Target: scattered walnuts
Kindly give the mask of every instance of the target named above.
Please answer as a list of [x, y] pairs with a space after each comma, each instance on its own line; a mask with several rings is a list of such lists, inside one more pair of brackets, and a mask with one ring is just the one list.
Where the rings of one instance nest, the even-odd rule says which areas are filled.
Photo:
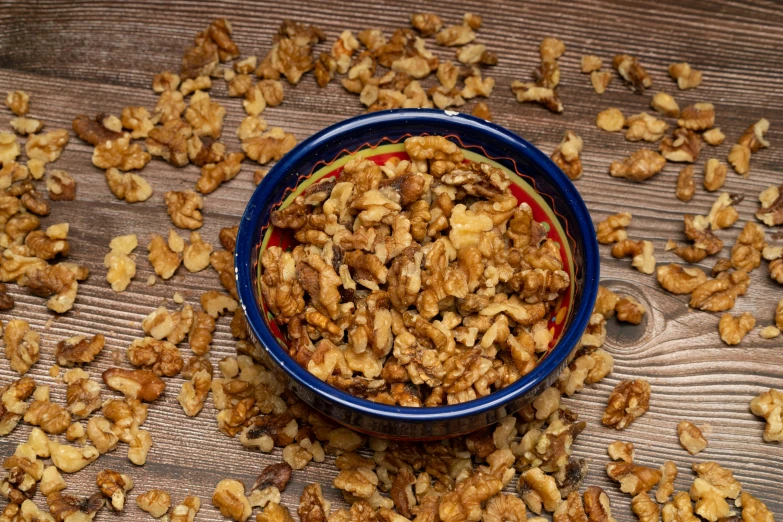
[[551, 157], [554, 162], [573, 180], [578, 179], [582, 174], [582, 165], [580, 157], [583, 145], [583, 140], [572, 131], [566, 131], [562, 141], [558, 145]]
[[681, 421], [677, 428], [680, 443], [692, 456], [704, 450], [707, 446], [708, 442], [704, 436], [702, 430], [689, 421]]
[[702, 72], [694, 69], [686, 62], [669, 64], [668, 71], [671, 78], [677, 81], [678, 87], [681, 90], [691, 89], [699, 86], [702, 80]]
[[136, 497], [136, 502], [139, 508], [148, 513], [154, 518], [158, 518], [166, 514], [171, 504], [171, 500], [170, 496], [166, 491], [158, 489], [152, 489]]
[[203, 201], [201, 197], [193, 191], [188, 190], [183, 192], [169, 191], [165, 193], [164, 199], [167, 206], [167, 210], [173, 224], [180, 228], [194, 230], [200, 228], [203, 223], [203, 217], [200, 211], [203, 207]]
[[231, 518], [238, 522], [242, 522], [246, 520], [250, 517], [252, 508], [245, 494], [245, 489], [242, 483], [236, 480], [228, 479], [223, 479], [217, 485], [212, 497], [212, 502], [220, 511], [223, 516]]
[[770, 388], [769, 390], [753, 398], [750, 403], [750, 408], [753, 414], [764, 418], [767, 423], [763, 435], [763, 439], [768, 442], [783, 441], [783, 392]]
[[622, 381], [616, 386], [609, 398], [608, 404], [602, 418], [602, 423], [607, 426], [611, 426], [618, 430], [622, 430], [643, 414], [648, 411], [651, 390], [648, 382], [642, 379]]
[[612, 162], [610, 166], [610, 174], [614, 177], [621, 177], [638, 182], [643, 181], [653, 176], [661, 171], [664, 167], [666, 163], [666, 159], [661, 155], [649, 149], [641, 149], [630, 156], [621, 162], [617, 161]]

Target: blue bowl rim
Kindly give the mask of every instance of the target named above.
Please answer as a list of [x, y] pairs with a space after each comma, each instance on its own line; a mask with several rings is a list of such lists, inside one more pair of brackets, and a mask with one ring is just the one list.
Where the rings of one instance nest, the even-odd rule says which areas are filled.
[[[407, 423], [445, 421], [482, 414], [499, 408], [532, 390], [563, 364], [577, 345], [588, 323], [598, 291], [599, 273], [599, 252], [591, 217], [585, 204], [571, 180], [540, 150], [516, 134], [494, 123], [461, 113], [431, 109], [395, 109], [364, 114], [344, 120], [319, 131], [300, 143], [273, 166], [251, 196], [241, 220], [236, 241], [235, 272], [238, 293], [248, 326], [275, 363], [300, 386], [310, 390], [327, 402], [356, 413], [391, 421], [398, 421]], [[385, 405], [351, 395], [320, 380], [298, 364], [280, 345], [266, 325], [254, 295], [251, 254], [256, 245], [251, 240], [255, 231], [263, 225], [260, 214], [266, 204], [272, 187], [284, 179], [289, 172], [302, 158], [316, 153], [320, 146], [346, 133], [356, 133], [369, 126], [381, 125], [402, 119], [412, 119], [419, 124], [435, 122], [454, 126], [456, 132], [462, 127], [487, 134], [520, 155], [526, 155], [540, 166], [578, 218], [574, 224], [583, 243], [584, 255], [584, 285], [582, 296], [572, 321], [555, 347], [531, 372], [516, 382], [485, 397], [455, 405], [416, 408]]]

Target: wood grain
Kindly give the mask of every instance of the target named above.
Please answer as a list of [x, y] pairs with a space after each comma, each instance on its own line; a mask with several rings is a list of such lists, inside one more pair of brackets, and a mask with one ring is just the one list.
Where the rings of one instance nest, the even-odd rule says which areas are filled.
[[[773, 123], [768, 136], [773, 146], [754, 155], [749, 180], [730, 173], [725, 190], [746, 196], [738, 208], [742, 219], [731, 229], [717, 233], [730, 246], [745, 221], [753, 218], [758, 191], [781, 181], [783, 129], [783, 11], [776, 2], [680, 1], [480, 2], [367, 2], [241, 3], [62, 1], [20, 2], [0, 1], [0, 93], [22, 88], [32, 95], [31, 115], [42, 118], [49, 128], [69, 128], [75, 114], [114, 113], [129, 105], [154, 106], [156, 97], [149, 87], [153, 73], [178, 68], [182, 52], [212, 17], [230, 18], [242, 55], [264, 55], [281, 20], [288, 17], [322, 26], [329, 39], [315, 51], [326, 50], [342, 30], [378, 27], [387, 32], [406, 25], [410, 11], [427, 9], [440, 13], [447, 23], [458, 23], [467, 10], [485, 17], [478, 39], [499, 55], [500, 63], [488, 72], [497, 82], [489, 104], [496, 122], [515, 131], [549, 153], [567, 128], [584, 137], [584, 176], [576, 183], [596, 221], [623, 209], [634, 213], [630, 236], [654, 241], [659, 262], [678, 261], [662, 249], [668, 238], [682, 240], [682, 213], [706, 213], [715, 197], [700, 188], [702, 165], [710, 157], [724, 159], [731, 145], [749, 124], [764, 116]], [[717, 336], [717, 315], [689, 310], [685, 298], [666, 294], [652, 277], [640, 274], [602, 248], [602, 276], [607, 286], [639, 298], [649, 310], [640, 326], [609, 324], [608, 350], [615, 356], [615, 370], [605, 381], [564, 401], [589, 424], [575, 446], [575, 454], [592, 459], [587, 483], [599, 485], [609, 493], [617, 520], [632, 521], [628, 497], [605, 477], [606, 444], [618, 438], [635, 442], [639, 463], [657, 467], [670, 458], [681, 468], [676, 490], [687, 490], [691, 481], [690, 464], [696, 460], [714, 460], [731, 469], [746, 488], [783, 517], [780, 475], [783, 464], [783, 446], [762, 442], [763, 421], [750, 414], [748, 400], [768, 387], [783, 387], [781, 340], [761, 340], [758, 326], [737, 348], [724, 345]], [[146, 286], [151, 270], [144, 247], [151, 233], [165, 233], [170, 226], [161, 197], [166, 190], [190, 188], [199, 174], [195, 166], [178, 169], [156, 160], [143, 170], [156, 192], [144, 205], [118, 203], [90, 160], [92, 148], [74, 137], [56, 166], [73, 174], [79, 182], [77, 201], [56, 203], [43, 225], [66, 221], [71, 224], [72, 260], [88, 265], [93, 275], [80, 289], [75, 309], [59, 318], [46, 309], [41, 299], [11, 286], [17, 306], [1, 319], [25, 318], [42, 334], [42, 358], [30, 373], [39, 383], [52, 384], [53, 400], [64, 402], [64, 387], [47, 376], [56, 342], [74, 334], [106, 333], [108, 347], [88, 369], [95, 378], [112, 363], [112, 356], [140, 335], [140, 319], [179, 290], [193, 304], [202, 291], [219, 285], [213, 270], [189, 275], [182, 267], [173, 279]], [[717, 148], [706, 147], [696, 167], [697, 193], [687, 205], [673, 197], [679, 165], [669, 164], [661, 174], [641, 185], [608, 176], [608, 163], [640, 148], [619, 135], [601, 132], [594, 125], [596, 112], [613, 105], [629, 115], [649, 109], [649, 95], [633, 95], [616, 77], [604, 96], [596, 95], [577, 65], [582, 54], [598, 54], [608, 63], [620, 51], [637, 55], [655, 78], [652, 92], [663, 90], [675, 95], [682, 107], [698, 101], [714, 102], [727, 141]], [[187, 419], [175, 399], [182, 380], [173, 378], [164, 397], [150, 408], [148, 424], [155, 442], [145, 468], [134, 468], [121, 448], [68, 480], [69, 493], [85, 495], [94, 491], [94, 473], [107, 467], [131, 474], [137, 487], [130, 497], [154, 487], [167, 489], [178, 502], [188, 493], [200, 496], [204, 505], [197, 520], [223, 520], [209, 500], [216, 482], [230, 476], [249, 484], [266, 464], [277, 462], [281, 455], [253, 453], [218, 432], [211, 400], [196, 419]], [[334, 82], [322, 90], [310, 74], [297, 87], [285, 86], [285, 103], [262, 114], [271, 125], [281, 125], [301, 140], [325, 126], [363, 111], [358, 99]], [[537, 106], [516, 104], [508, 88], [514, 79], [526, 79], [537, 62], [539, 39], [550, 34], [566, 41], [559, 92], [567, 110], [556, 116]], [[623, 378], [648, 378], [653, 390], [650, 411], [622, 434], [600, 426], [600, 416], [612, 387]], [[252, 190], [252, 165], [246, 164], [238, 177], [206, 198], [203, 238], [216, 245], [219, 228], [235, 224]], [[106, 284], [102, 260], [112, 236], [139, 233], [138, 274], [126, 293], [117, 296]], [[770, 323], [782, 289], [768, 278], [764, 267], [753, 272], [750, 293], [739, 300], [733, 312], [753, 311], [761, 327]], [[337, 472], [329, 459], [298, 472], [282, 497], [294, 512], [304, 485], [321, 482], [329, 499], [342, 503], [330, 482]], [[694, 460], [678, 445], [675, 425], [683, 419], [705, 426], [710, 446]], [[685, 60], [704, 72], [703, 86], [680, 92], [666, 74], [667, 64]], [[233, 131], [244, 115], [239, 100], [226, 97], [224, 82], [216, 82], [212, 92], [228, 110], [224, 135], [230, 149], [239, 147]], [[219, 321], [211, 355], [213, 363], [235, 352], [226, 318]], [[6, 458], [30, 431], [22, 426], [0, 442], [0, 455]], [[146, 520], [132, 501], [118, 518], [104, 510], [95, 520]], [[6, 362], [1, 362], [0, 383], [15, 378]], [[453, 59], [453, 50], [439, 48], [429, 43], [440, 58]], [[10, 112], [0, 110], [0, 130], [6, 130]]]

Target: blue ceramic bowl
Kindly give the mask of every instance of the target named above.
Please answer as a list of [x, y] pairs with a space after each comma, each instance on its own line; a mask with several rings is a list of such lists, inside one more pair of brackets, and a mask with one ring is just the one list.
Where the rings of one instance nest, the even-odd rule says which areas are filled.
[[[403, 439], [434, 439], [466, 433], [494, 423], [524, 407], [555, 381], [579, 343], [595, 302], [599, 279], [599, 256], [593, 225], [587, 209], [574, 185], [545, 154], [517, 135], [495, 124], [456, 112], [424, 109], [406, 109], [372, 113], [349, 119], [318, 132], [294, 148], [272, 168], [251, 197], [240, 223], [236, 246], [236, 276], [238, 293], [251, 335], [267, 362], [303, 401], [337, 421], [362, 432]], [[534, 370], [513, 384], [488, 396], [457, 405], [427, 408], [389, 406], [353, 396], [321, 381], [296, 363], [285, 349], [285, 337], [266, 310], [258, 284], [260, 252], [271, 244], [290, 247], [294, 239], [269, 225], [270, 213], [293, 200], [305, 187], [326, 176], [333, 175], [355, 154], [371, 157], [382, 164], [389, 156], [404, 155], [403, 141], [407, 136], [423, 134], [445, 135], [461, 147], [467, 158], [488, 161], [506, 170], [512, 179], [515, 196], [533, 206], [535, 218], [549, 228], [549, 237], [560, 242], [565, 266], [572, 279], [572, 286], [553, 315], [550, 325], [555, 337], [552, 347]]]

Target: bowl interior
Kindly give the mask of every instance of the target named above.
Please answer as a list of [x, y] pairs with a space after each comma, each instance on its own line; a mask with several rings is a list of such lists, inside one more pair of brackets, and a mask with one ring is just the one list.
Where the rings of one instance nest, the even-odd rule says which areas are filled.
[[[574, 302], [573, 298], [576, 282], [573, 276], [575, 272], [573, 239], [567, 233], [568, 223], [563, 216], [558, 216], [553, 208], [551, 198], [538, 193], [534, 187], [536, 182], [532, 177], [518, 171], [511, 160], [514, 170], [486, 156], [486, 151], [462, 149], [466, 160], [489, 163], [494, 166], [503, 169], [512, 181], [510, 189], [520, 204], [527, 203], [532, 208], [534, 217], [548, 232], [547, 238], [554, 240], [560, 245], [560, 253], [564, 263], [564, 269], [571, 279], [571, 284], [556, 304], [549, 320], [549, 328], [553, 335], [550, 350], [557, 344], [573, 315], [569, 313]], [[369, 145], [351, 154], [346, 154], [331, 162], [299, 178], [299, 184], [274, 208], [283, 209], [289, 205], [311, 185], [327, 178], [339, 176], [345, 164], [355, 158], [360, 157], [371, 160], [381, 166], [392, 158], [409, 159], [402, 141], [391, 143]], [[291, 250], [297, 243], [292, 230], [276, 228], [268, 223], [262, 230], [258, 257], [267, 248], [274, 246], [281, 247], [283, 251]], [[274, 320], [273, 315], [264, 301], [260, 286], [261, 267], [260, 263], [256, 266], [257, 278], [255, 288], [259, 303], [263, 310], [264, 321], [282, 347], [286, 348], [288, 341], [286, 334]], [[459, 141], [458, 135], [446, 135], [450, 140]]]
[[[597, 245], [589, 213], [574, 186], [547, 156], [517, 135], [494, 124], [465, 115], [448, 111], [415, 109], [379, 112], [347, 120], [320, 132], [300, 144], [272, 168], [251, 198], [240, 224], [236, 254], [237, 287], [251, 334], [263, 348], [261, 355], [305, 402], [336, 419], [359, 430], [408, 438], [427, 438], [465, 433], [493, 423], [525, 406], [539, 393], [552, 384], [578, 344], [589, 319], [597, 291], [599, 274]], [[258, 285], [261, 251], [273, 245], [289, 249], [296, 243], [289, 232], [276, 229], [269, 224], [271, 211], [285, 206], [310, 185], [329, 176], [337, 176], [348, 161], [359, 154], [381, 164], [392, 157], [407, 158], [403, 143], [407, 137], [426, 134], [446, 136], [461, 147], [467, 159], [485, 161], [505, 170], [513, 182], [511, 189], [519, 201], [530, 204], [536, 219], [548, 228], [548, 236], [560, 245], [564, 268], [571, 278], [571, 285], [555, 308], [549, 325], [555, 335], [549, 352], [530, 373], [512, 384], [485, 397], [457, 405], [428, 408], [409, 408], [380, 404], [350, 395], [319, 380], [297, 364], [287, 353], [285, 334], [274, 321], [265, 305]]]

